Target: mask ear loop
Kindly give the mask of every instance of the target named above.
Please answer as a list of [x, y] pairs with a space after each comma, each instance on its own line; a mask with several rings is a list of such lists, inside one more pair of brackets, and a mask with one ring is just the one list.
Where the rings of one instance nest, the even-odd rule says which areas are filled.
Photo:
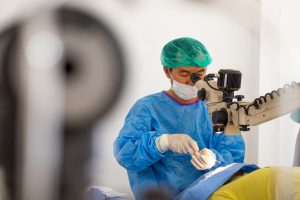
[[171, 84], [171, 88], [172, 90], [173, 82], [174, 78], [173, 78], [170, 68], [167, 68], [170, 76], [172, 78], [170, 80]]
[[171, 77], [172, 78], [173, 78], [171, 72], [170, 68], [166, 68], [168, 69], [168, 72]]

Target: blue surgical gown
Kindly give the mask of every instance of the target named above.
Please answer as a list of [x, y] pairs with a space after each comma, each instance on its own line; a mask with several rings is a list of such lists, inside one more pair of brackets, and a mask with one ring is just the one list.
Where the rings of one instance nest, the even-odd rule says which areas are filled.
[[155, 187], [165, 188], [173, 198], [203, 174], [209, 170], [196, 170], [190, 161], [192, 157], [188, 154], [181, 154], [175, 153], [170, 150], [164, 153], [160, 153], [157, 148], [155, 143], [155, 139], [164, 133], [169, 134], [183, 133], [189, 135], [198, 143], [199, 149], [208, 148], [212, 150], [216, 155], [217, 160], [222, 164], [217, 163], [212, 169], [222, 165], [226, 165], [235, 162], [243, 162], [244, 158], [244, 142], [242, 136], [238, 135], [231, 136], [220, 133], [213, 133], [211, 122], [206, 103], [201, 100], [191, 104], [181, 104], [175, 100], [164, 91], [150, 95], [138, 100], [133, 106], [126, 117], [124, 125], [114, 143], [114, 155], [121, 166], [127, 169], [130, 185], [136, 199], [141, 199], [143, 192], [150, 188]]

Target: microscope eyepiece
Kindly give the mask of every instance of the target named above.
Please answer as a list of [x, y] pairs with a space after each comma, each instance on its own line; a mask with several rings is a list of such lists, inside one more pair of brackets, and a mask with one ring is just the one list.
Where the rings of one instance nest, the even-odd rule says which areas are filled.
[[190, 77], [190, 79], [194, 84], [201, 79], [198, 74], [194, 73], [192, 73]]

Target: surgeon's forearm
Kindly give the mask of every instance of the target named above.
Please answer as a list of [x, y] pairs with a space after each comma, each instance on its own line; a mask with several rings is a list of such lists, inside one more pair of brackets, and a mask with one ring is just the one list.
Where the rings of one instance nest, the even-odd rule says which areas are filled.
[[212, 145], [210, 147], [215, 153], [217, 157], [217, 160], [221, 162], [223, 166], [224, 165], [230, 164], [234, 162], [237, 163], [241, 163], [244, 161], [245, 149], [245, 144], [242, 136], [231, 136], [223, 134], [214, 134]]
[[122, 166], [128, 170], [140, 171], [145, 169], [159, 160], [159, 159], [164, 156], [158, 150], [156, 146], [155, 140], [156, 136], [152, 133], [147, 133], [138, 139], [133, 140], [128, 137], [120, 137], [116, 140], [115, 145], [115, 156], [118, 161]]
[[230, 152], [228, 151], [217, 152], [216, 150], [212, 149], [212, 150], [216, 155], [216, 160], [217, 160], [222, 164], [220, 165], [225, 165], [230, 164], [234, 162], [234, 160]]
[[244, 160], [244, 151], [240, 150], [238, 151], [234, 151], [226, 150], [218, 151], [214, 149], [210, 149], [216, 154], [216, 160], [220, 161], [215, 165], [227, 165], [233, 163], [242, 163]]

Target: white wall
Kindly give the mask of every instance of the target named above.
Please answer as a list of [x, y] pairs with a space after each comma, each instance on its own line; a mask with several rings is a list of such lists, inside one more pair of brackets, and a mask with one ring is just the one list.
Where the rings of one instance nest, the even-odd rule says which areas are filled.
[[[260, 87], [259, 88], [260, 94], [263, 94], [276, 88], [282, 87], [283, 85], [292, 81], [300, 81], [300, 67], [299, 69], [300, 41], [299, 37], [300, 29], [299, 15], [300, 2], [293, 0], [262, 0], [261, 13], [262, 13], [261, 24], [261, 46], [259, 78]], [[261, 166], [279, 165], [288, 166], [292, 166], [294, 148], [299, 125], [292, 121], [288, 114], [278, 119], [271, 121], [259, 126], [259, 153], [258, 164]]]

